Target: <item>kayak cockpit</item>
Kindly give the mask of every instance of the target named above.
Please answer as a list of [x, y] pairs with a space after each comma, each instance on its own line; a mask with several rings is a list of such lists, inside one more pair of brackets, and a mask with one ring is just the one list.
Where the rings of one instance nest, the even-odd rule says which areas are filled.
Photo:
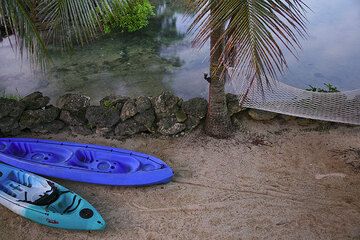
[[0, 145], [0, 151], [5, 154], [13, 156], [17, 158], [22, 158], [30, 161], [37, 162], [43, 162], [55, 164], [64, 162], [70, 159], [73, 154], [73, 152], [66, 149], [60, 146], [52, 144], [47, 144], [32, 142], [2, 142]]
[[48, 205], [57, 200], [58, 196], [57, 190], [55, 186], [51, 182], [47, 181], [39, 181], [31, 175], [25, 172], [21, 171], [11, 171], [0, 183], [0, 190], [20, 202], [24, 202], [40, 206]]
[[30, 204], [36, 206], [45, 207], [45, 209], [56, 213], [63, 214], [69, 214], [74, 211], [79, 207], [82, 200], [79, 196], [69, 191], [61, 191], [56, 187], [54, 183], [47, 181], [40, 182], [31, 175], [21, 171], [11, 171], [8, 175], [4, 180], [0, 182], [0, 191], [1, 191], [11, 197], [16, 201]]
[[74, 155], [68, 163], [68, 165], [81, 168], [99, 172], [110, 173], [125, 173], [134, 172], [138, 170], [141, 165], [140, 161], [133, 157], [129, 155], [121, 154], [116, 152], [110, 151], [97, 151], [92, 149], [82, 148], [75, 151]]

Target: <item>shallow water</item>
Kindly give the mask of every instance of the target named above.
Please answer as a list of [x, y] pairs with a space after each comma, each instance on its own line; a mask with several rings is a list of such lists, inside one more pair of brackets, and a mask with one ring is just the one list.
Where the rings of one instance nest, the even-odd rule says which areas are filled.
[[[169, 90], [185, 98], [200, 96], [205, 97], [207, 93], [207, 83], [202, 79], [203, 72], [208, 72], [208, 59], [209, 51], [207, 46], [200, 50], [191, 48], [191, 36], [186, 35], [186, 30], [191, 21], [190, 17], [185, 18], [185, 8], [180, 1], [165, 1], [160, 0], [157, 4], [157, 16], [152, 19], [148, 28], [139, 32], [132, 34], [113, 33], [102, 37], [93, 43], [82, 48], [75, 49], [72, 53], [68, 54], [51, 53], [54, 63], [46, 76], [32, 72], [27, 62], [19, 63], [6, 40], [0, 43], [0, 90], [7, 94], [15, 94], [24, 95], [30, 92], [38, 90], [53, 98], [57, 97], [66, 92], [79, 92], [90, 96], [95, 102], [107, 94], [116, 94], [133, 96], [142, 94], [147, 95], [154, 95], [159, 93], [163, 90]], [[356, 0], [305, 0], [314, 12], [309, 12], [308, 17], [309, 23], [308, 27], [309, 39], [303, 42], [303, 48], [298, 54], [298, 61], [293, 56], [288, 56], [289, 70], [281, 80], [289, 84], [305, 89], [309, 84], [321, 87], [323, 83], [332, 83], [341, 90], [348, 90], [360, 88], [360, 70], [359, 66], [360, 58], [360, 2]]]
[[356, 0], [304, 0], [311, 8], [313, 12], [308, 14], [308, 33], [309, 35], [308, 40], [303, 41], [303, 47], [298, 56], [299, 60], [289, 57], [289, 69], [282, 81], [294, 86], [301, 88], [309, 84], [313, 85], [320, 86], [324, 83], [331, 83], [343, 90], [351, 90], [360, 88], [360, 1]]

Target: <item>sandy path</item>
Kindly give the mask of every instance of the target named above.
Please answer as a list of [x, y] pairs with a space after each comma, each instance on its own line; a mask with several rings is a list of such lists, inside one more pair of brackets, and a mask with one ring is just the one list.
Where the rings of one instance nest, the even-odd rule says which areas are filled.
[[163, 159], [173, 167], [176, 174], [172, 183], [166, 185], [143, 188], [129, 188], [98, 186], [57, 180], [62, 184], [79, 193], [96, 207], [102, 214], [109, 225], [104, 232], [74, 232], [53, 229], [38, 225], [15, 215], [1, 206], [0, 223], [1, 239], [175, 239], [354, 239], [360, 240], [360, 173], [344, 161], [350, 156], [340, 152], [351, 148], [360, 149], [360, 127], [335, 126], [323, 131], [315, 130], [310, 127], [300, 127], [291, 123], [274, 122], [270, 124], [256, 123], [246, 120], [243, 131], [230, 140], [217, 140], [206, 136], [199, 131], [180, 138], [168, 138], [156, 139], [144, 136], [129, 139], [123, 142], [96, 137], [83, 137], [69, 136], [65, 134], [39, 137], [101, 144], [132, 149], [155, 155]]

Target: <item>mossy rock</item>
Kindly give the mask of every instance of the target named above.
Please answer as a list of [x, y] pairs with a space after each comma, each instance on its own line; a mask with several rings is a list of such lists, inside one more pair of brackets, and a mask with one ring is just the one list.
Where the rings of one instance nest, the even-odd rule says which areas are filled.
[[184, 123], [187, 119], [188, 118], [186, 114], [183, 110], [180, 110], [176, 112], [176, 116], [177, 122], [182, 123]]

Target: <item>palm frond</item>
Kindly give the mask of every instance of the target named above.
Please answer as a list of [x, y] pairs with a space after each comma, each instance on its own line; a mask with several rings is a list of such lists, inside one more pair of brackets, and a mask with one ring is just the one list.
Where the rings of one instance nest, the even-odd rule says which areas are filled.
[[296, 50], [301, 48], [300, 39], [306, 37], [306, 19], [305, 15], [308, 8], [306, 4], [301, 0], [209, 0], [196, 0], [195, 4], [198, 14], [188, 31], [197, 31], [194, 41], [194, 46], [201, 47], [207, 42], [211, 35], [213, 29], [219, 28], [223, 25], [226, 26], [222, 35], [214, 46], [212, 46], [211, 55], [222, 44], [224, 45], [219, 64], [225, 66], [231, 65], [236, 69], [236, 73], [240, 75], [247, 81], [257, 81], [258, 85], [263, 90], [264, 83], [269, 86], [279, 73], [282, 74], [286, 68], [287, 63], [282, 49], [286, 49], [296, 57]]
[[53, 43], [57, 43], [64, 48], [72, 47], [74, 43], [82, 45], [97, 37], [100, 30], [102, 18], [113, 14], [113, 9], [119, 9], [127, 3], [127, 0], [100, 0], [96, 1], [90, 0], [41, 0], [38, 6], [39, 14], [42, 18], [42, 22], [45, 23], [47, 35], [46, 39]]
[[15, 35], [15, 43], [12, 43], [13, 48], [17, 50], [22, 58], [25, 54], [30, 59], [32, 63], [39, 64], [43, 69], [48, 61], [47, 48], [49, 44], [57, 43], [63, 50], [74, 46], [74, 44], [84, 44], [90, 41], [96, 37], [100, 31], [102, 20], [114, 14], [112, 9], [118, 9], [127, 4], [128, 0], [34, 0], [0, 0], [0, 23], [5, 26], [6, 31], [12, 31]]
[[19, 54], [22, 59], [24, 55], [31, 56], [32, 63], [40, 63], [41, 67], [44, 67], [46, 63], [44, 60], [47, 53], [45, 45], [42, 39], [29, 10], [31, 7], [31, 1], [27, 0], [0, 0], [0, 22], [5, 28], [5, 32], [14, 32], [15, 38], [15, 42], [11, 42], [13, 47]]

